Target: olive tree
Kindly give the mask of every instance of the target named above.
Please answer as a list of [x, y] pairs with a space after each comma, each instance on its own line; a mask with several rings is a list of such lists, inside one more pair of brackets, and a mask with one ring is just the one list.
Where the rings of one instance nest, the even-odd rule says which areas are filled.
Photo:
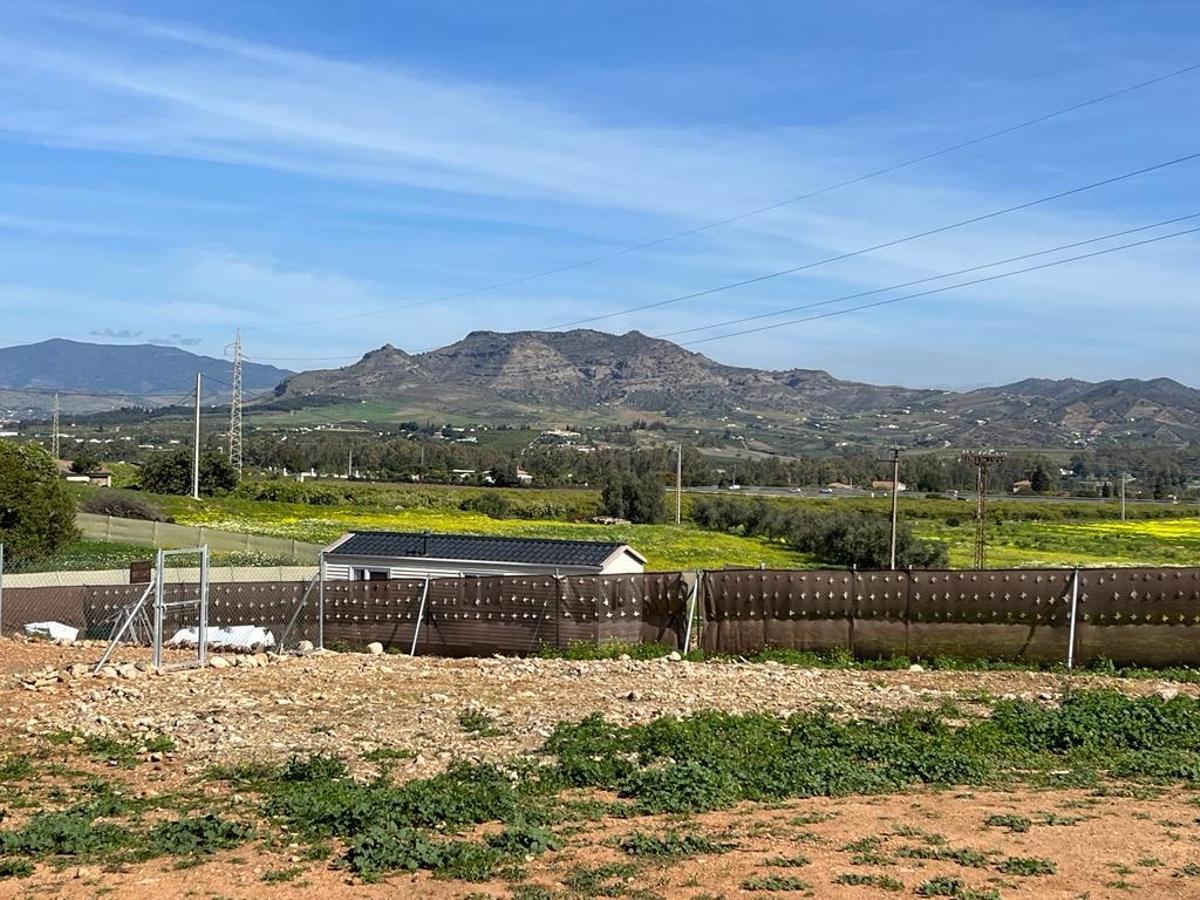
[[75, 516], [75, 502], [69, 490], [60, 477], [56, 463], [44, 449], [36, 445], [0, 441], [0, 543], [4, 544], [6, 565], [18, 569], [38, 562], [59, 552], [76, 539]]

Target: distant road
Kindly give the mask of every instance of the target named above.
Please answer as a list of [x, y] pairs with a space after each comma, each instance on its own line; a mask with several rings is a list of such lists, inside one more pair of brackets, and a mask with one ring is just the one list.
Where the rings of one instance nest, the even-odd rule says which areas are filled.
[[[743, 485], [736, 490], [711, 485], [684, 488], [686, 493], [710, 494], [723, 494], [731, 496], [798, 497], [826, 499], [851, 498], [855, 499], [889, 497], [891, 493], [886, 490], [843, 490], [823, 494], [820, 489], [811, 487], [795, 488]], [[1041, 496], [1036, 495], [988, 493], [989, 500], [1001, 499], [1035, 503], [1106, 503], [1116, 506], [1119, 502], [1113, 498]], [[1190, 506], [1195, 505], [1189, 501], [1172, 504], [1168, 501], [1160, 501], [1149, 499], [1137, 499], [1127, 498], [1127, 505], [1169, 505]], [[960, 491], [955, 494], [951, 492], [936, 492], [934, 496], [941, 495], [948, 499], [977, 500], [977, 492]], [[900, 498], [923, 498], [930, 495], [926, 492], [901, 491]]]

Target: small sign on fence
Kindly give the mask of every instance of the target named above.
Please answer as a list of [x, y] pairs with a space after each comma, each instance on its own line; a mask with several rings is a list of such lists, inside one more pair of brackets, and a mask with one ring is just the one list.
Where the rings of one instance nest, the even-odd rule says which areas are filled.
[[152, 561], [147, 560], [145, 561], [134, 561], [130, 563], [129, 572], [129, 584], [149, 584], [151, 580], [151, 576], [153, 565]]

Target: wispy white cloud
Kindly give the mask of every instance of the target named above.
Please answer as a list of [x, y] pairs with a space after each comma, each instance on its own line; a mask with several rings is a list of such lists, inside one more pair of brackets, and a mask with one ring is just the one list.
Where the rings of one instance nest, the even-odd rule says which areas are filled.
[[[415, 236], [399, 250], [424, 270], [410, 281], [383, 272], [379, 261], [328, 261], [263, 249], [265, 239], [182, 240], [156, 257], [114, 259], [109, 280], [144, 286], [125, 297], [113, 286], [62, 291], [86, 315], [127, 317], [112, 328], [178, 329], [257, 329], [278, 353], [312, 354], [312, 333], [288, 334], [287, 322], [392, 308], [560, 263], [836, 181], [888, 159], [860, 120], [847, 128], [756, 125], [651, 127], [614, 114], [603, 119], [569, 108], [548, 89], [538, 94], [379, 61], [345, 60], [287, 49], [187, 25], [40, 3], [19, 13], [0, 39], [0, 132], [11, 141], [228, 164], [366, 187], [334, 204], [401, 208], [419, 222], [445, 209], [456, 225], [479, 226], [476, 234]], [[419, 346], [450, 340], [473, 327], [536, 327], [811, 261], [1046, 193], [1120, 170], [1106, 163], [1072, 168], [1039, 155], [1005, 160], [1009, 184], [950, 167], [908, 173], [777, 212], [569, 277], [449, 304], [321, 328], [321, 346], [356, 351], [385, 340]], [[1064, 203], [762, 285], [603, 324], [656, 332], [927, 275], [1147, 222], [1171, 203], [1169, 185], [1195, 178], [1194, 170], [1152, 182], [1167, 201], [1151, 206], [1135, 195], [1125, 215], [1089, 203]], [[1111, 315], [1139, 297], [1139, 316], [1157, 325], [1181, 315], [1200, 283], [1192, 242], [1044, 273], [929, 304], [935, 315], [904, 305], [865, 317], [918, 333], [953, 331], [955, 310], [966, 304], [1041, 323]], [[796, 332], [708, 346], [705, 351], [743, 362], [803, 365], [802, 352], [830, 369], [859, 351], [845, 345], [847, 330], [863, 327], [863, 316]], [[130, 226], [0, 211], [0, 227], [102, 236]], [[234, 214], [255, 202], [225, 195], [205, 201]], [[1133, 167], [1168, 152], [1149, 141]], [[116, 302], [120, 311], [88, 314], [88, 304]], [[855, 365], [878, 356], [872, 339]], [[514, 220], [531, 229], [526, 235], [504, 230]], [[371, 198], [372, 186], [394, 193]]]

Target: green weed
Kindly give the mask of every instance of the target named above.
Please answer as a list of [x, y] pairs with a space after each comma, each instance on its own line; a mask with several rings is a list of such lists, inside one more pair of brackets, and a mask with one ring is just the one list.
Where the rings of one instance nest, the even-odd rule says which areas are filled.
[[923, 897], [948, 897], [957, 900], [1001, 900], [998, 891], [991, 889], [973, 889], [966, 885], [961, 879], [951, 876], [939, 876], [924, 882], [916, 888], [917, 895]]
[[635, 875], [638, 870], [636, 865], [625, 863], [610, 863], [593, 866], [577, 866], [562, 879], [565, 886], [577, 894], [585, 897], [608, 896], [619, 896], [624, 893], [625, 881]]
[[959, 848], [923, 846], [919, 847], [902, 847], [895, 851], [896, 856], [904, 858], [937, 861], [952, 862], [962, 867], [975, 868], [985, 868], [988, 864], [988, 855], [981, 851]]
[[255, 833], [254, 827], [246, 823], [225, 819], [212, 813], [197, 817], [187, 817], [172, 821], [162, 822], [154, 826], [147, 835], [149, 851], [156, 856], [164, 855], [175, 856], [212, 853], [216, 851], [237, 846], [251, 839]]
[[770, 867], [789, 868], [795, 868], [807, 866], [811, 864], [811, 859], [802, 855], [796, 855], [792, 856], [780, 856], [770, 857], [763, 860], [763, 865]]
[[833, 882], [841, 885], [874, 887], [884, 891], [897, 892], [904, 890], [904, 885], [902, 881], [887, 875], [869, 874], [849, 872], [840, 874]]
[[407, 760], [415, 758], [415, 754], [412, 750], [384, 747], [380, 747], [364, 753], [360, 756], [364, 761], [378, 763], [396, 760]]
[[469, 734], [479, 738], [503, 735], [505, 731], [497, 727], [493, 716], [480, 710], [463, 710], [458, 717], [458, 722], [461, 729]]
[[288, 867], [288, 868], [269, 870], [263, 873], [260, 878], [261, 881], [268, 884], [279, 884], [292, 882], [304, 872], [304, 869], [300, 867]]
[[797, 877], [791, 876], [770, 874], [770, 875], [752, 877], [743, 881], [741, 885], [742, 889], [746, 891], [757, 892], [761, 891], [770, 892], [794, 892], [807, 891], [811, 890], [811, 885]]
[[1052, 875], [1057, 873], [1057, 868], [1054, 862], [1047, 859], [1031, 857], [1011, 857], [1004, 860], [996, 866], [997, 870], [1003, 874], [1031, 877], [1036, 876]]
[[22, 781], [31, 778], [36, 771], [31, 759], [25, 755], [12, 755], [4, 758], [3, 762], [0, 762], [0, 782]]
[[1031, 820], [1024, 816], [1009, 814], [991, 815], [984, 819], [984, 824], [989, 827], [1006, 828], [1009, 832], [1018, 833], [1028, 832], [1032, 824]]
[[[554, 759], [557, 776], [569, 786], [611, 789], [648, 812], [688, 812], [725, 807], [744, 800], [771, 802], [793, 797], [900, 792], [921, 784], [1002, 784], [1012, 780], [1065, 782], [1050, 771], [1069, 770], [1075, 783], [1094, 782], [1106, 774], [1127, 779], [1149, 778], [1200, 784], [1200, 703], [1183, 695], [1167, 702], [1157, 697], [1130, 698], [1110, 691], [1081, 691], [1068, 695], [1059, 707], [1046, 707], [1024, 699], [997, 702], [990, 717], [958, 725], [932, 711], [904, 711], [874, 720], [839, 720], [826, 713], [802, 713], [787, 717], [707, 711], [684, 718], [663, 717], [645, 725], [615, 727], [596, 714], [577, 723], [561, 723], [544, 746]], [[1027, 828], [1026, 817], [990, 817], [987, 824], [1014, 829]]]
[[703, 835], [691, 834], [681, 834], [673, 829], [661, 834], [655, 834], [639, 831], [631, 832], [618, 839], [617, 846], [628, 855], [661, 859], [677, 859], [700, 855], [725, 853], [736, 848], [734, 843], [716, 841]]
[[7, 859], [5, 860], [0, 860], [0, 879], [7, 878], [23, 878], [30, 877], [33, 873], [35, 869], [32, 863], [26, 860], [20, 859]]

